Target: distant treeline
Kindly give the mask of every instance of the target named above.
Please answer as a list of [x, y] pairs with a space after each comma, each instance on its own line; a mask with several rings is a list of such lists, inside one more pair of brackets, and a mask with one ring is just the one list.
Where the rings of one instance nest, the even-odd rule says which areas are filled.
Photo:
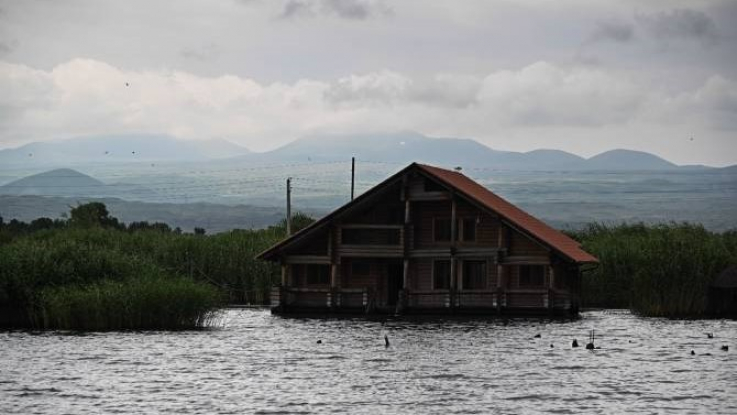
[[[226, 303], [261, 304], [268, 302], [270, 288], [278, 276], [278, 271], [273, 264], [254, 260], [255, 255], [285, 236], [285, 223], [260, 230], [239, 230], [207, 236], [204, 229], [196, 229], [194, 233], [184, 233], [160, 223], [137, 222], [126, 225], [109, 215], [104, 204], [94, 202], [72, 208], [68, 219], [56, 220], [41, 218], [28, 223], [0, 221], [0, 327], [60, 328], [65, 329], [155, 329], [200, 327], [206, 325], [219, 307]], [[313, 219], [299, 213], [294, 219], [294, 228], [306, 227]]]
[[656, 225], [635, 224], [610, 226], [599, 224], [591, 224], [582, 230], [568, 233], [582, 243], [582, 247], [599, 258], [600, 264], [596, 269], [584, 275], [582, 293], [585, 305], [599, 307], [629, 308], [644, 316], [695, 317], [704, 315], [707, 309], [707, 299], [708, 287], [727, 266], [737, 264], [737, 231], [729, 231], [721, 233], [711, 232], [699, 225], [684, 223], [672, 223]]

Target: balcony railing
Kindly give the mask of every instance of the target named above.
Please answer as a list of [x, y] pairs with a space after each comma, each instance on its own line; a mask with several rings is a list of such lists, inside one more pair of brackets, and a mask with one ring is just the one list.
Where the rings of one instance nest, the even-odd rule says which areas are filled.
[[[572, 305], [572, 295], [567, 292], [552, 290], [468, 290], [464, 291], [442, 290], [418, 291], [402, 290], [399, 296], [401, 310], [451, 310], [456, 309], [481, 310], [528, 309], [569, 310]], [[374, 309], [378, 300], [374, 291], [360, 288], [317, 288], [273, 287], [271, 295], [272, 308], [318, 309], [347, 310], [370, 312]]]

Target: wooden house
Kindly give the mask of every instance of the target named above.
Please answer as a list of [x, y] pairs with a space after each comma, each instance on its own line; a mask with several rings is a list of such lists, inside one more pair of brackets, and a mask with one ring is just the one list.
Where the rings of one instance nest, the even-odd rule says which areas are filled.
[[413, 163], [345, 205], [260, 254], [258, 258], [281, 263], [281, 284], [272, 290], [272, 310], [277, 313], [338, 312], [421, 313], [574, 314], [578, 313], [581, 276], [583, 265], [598, 263], [597, 259], [580, 248], [577, 242], [528, 214], [459, 172]]

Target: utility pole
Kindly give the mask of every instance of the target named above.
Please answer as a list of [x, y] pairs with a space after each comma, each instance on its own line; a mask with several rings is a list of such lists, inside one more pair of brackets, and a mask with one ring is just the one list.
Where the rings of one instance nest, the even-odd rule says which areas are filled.
[[351, 200], [352, 202], [354, 198], [355, 180], [355, 157], [352, 157], [351, 176]]
[[287, 236], [291, 236], [291, 181], [292, 177], [288, 177], [286, 183], [286, 204], [287, 202], [286, 211], [286, 230]]

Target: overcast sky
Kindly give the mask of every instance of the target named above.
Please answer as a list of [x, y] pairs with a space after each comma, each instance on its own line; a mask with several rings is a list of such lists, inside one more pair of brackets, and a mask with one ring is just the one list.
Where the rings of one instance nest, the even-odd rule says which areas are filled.
[[412, 130], [431, 136], [473, 138], [495, 149], [520, 150], [556, 148], [587, 156], [618, 147], [650, 151], [680, 164], [737, 164], [737, 1], [578, 1], [276, 0], [156, 1], [0, 0], [0, 149], [25, 143], [100, 133], [166, 133], [186, 139], [224, 138], [257, 151], [269, 150], [304, 135]]

